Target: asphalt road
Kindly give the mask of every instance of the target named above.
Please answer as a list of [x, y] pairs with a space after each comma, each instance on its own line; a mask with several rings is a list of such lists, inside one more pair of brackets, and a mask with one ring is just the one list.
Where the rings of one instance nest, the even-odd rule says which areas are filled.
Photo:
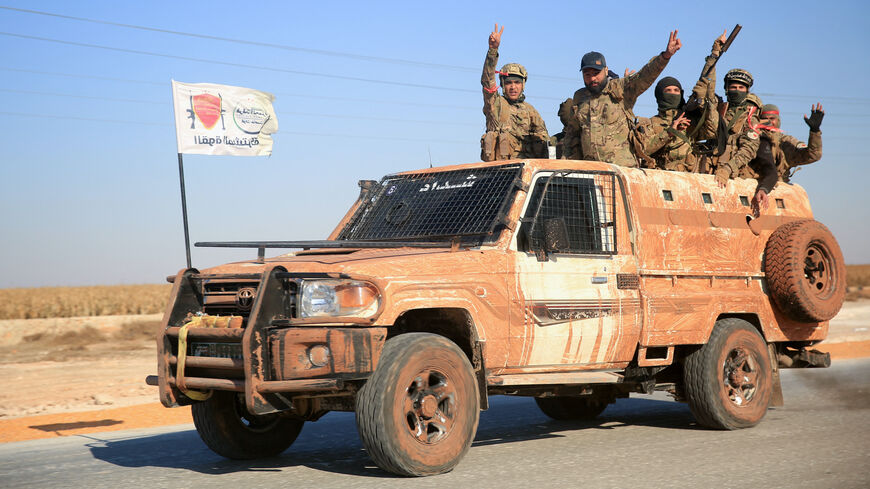
[[732, 488], [870, 488], [870, 359], [841, 360], [828, 369], [782, 371], [786, 406], [771, 410], [756, 428], [732, 432], [712, 431], [697, 427], [686, 405], [674, 402], [665, 394], [624, 399], [609, 407], [595, 423], [576, 424], [553, 421], [543, 415], [530, 398], [494, 397], [489, 411], [482, 413], [478, 435], [468, 455], [451, 474], [419, 479], [397, 478], [378, 469], [367, 457], [358, 438], [352, 413], [331, 413], [315, 423], [308, 423], [294, 445], [280, 457], [252, 462], [236, 462], [223, 459], [206, 448], [191, 425], [49, 439], [0, 445], [0, 487], [149, 487], [183, 487], [236, 488], [240, 487], [359, 488], [378, 487], [505, 488], [522, 487], [648, 488], [697, 487]]

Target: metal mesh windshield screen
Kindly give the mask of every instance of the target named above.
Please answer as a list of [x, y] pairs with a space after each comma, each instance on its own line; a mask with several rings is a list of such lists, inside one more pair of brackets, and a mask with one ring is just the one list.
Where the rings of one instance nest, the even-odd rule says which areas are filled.
[[553, 227], [563, 227], [567, 232], [567, 243], [560, 243], [558, 251], [565, 253], [616, 254], [614, 185], [616, 176], [611, 173], [589, 172], [559, 172], [538, 178], [534, 186], [521, 228], [521, 234], [526, 240], [520, 247], [523, 251], [544, 249], [545, 234]]
[[521, 185], [522, 164], [505, 166], [388, 176], [383, 179], [373, 197], [360, 208], [337, 238], [343, 240], [415, 240], [429, 238], [491, 235], [503, 219], [517, 188]]

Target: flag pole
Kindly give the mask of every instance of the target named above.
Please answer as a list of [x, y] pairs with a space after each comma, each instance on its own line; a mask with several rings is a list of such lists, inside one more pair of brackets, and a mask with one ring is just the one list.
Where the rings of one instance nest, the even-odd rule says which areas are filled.
[[188, 219], [187, 215], [186, 198], [184, 178], [183, 167], [183, 160], [182, 153], [178, 153], [179, 172], [183, 220], [187, 268], [192, 268], [189, 238]]

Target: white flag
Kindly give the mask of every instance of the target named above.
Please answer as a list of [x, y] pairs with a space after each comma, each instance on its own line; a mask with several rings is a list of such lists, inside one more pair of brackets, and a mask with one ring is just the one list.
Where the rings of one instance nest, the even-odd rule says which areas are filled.
[[194, 84], [173, 81], [172, 82], [178, 153], [195, 154], [249, 156], [271, 155], [273, 142], [270, 135], [278, 130], [277, 118], [272, 105], [274, 98], [272, 94], [247, 88], [204, 83]]

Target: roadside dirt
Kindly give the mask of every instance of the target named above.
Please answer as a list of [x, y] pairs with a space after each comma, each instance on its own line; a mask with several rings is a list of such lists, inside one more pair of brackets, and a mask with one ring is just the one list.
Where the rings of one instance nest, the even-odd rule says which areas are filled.
[[[168, 409], [159, 404], [155, 387], [145, 386], [144, 377], [156, 373], [156, 334], [161, 314], [143, 316], [110, 316], [87, 318], [12, 320], [0, 320], [0, 377], [3, 381], [0, 391], [0, 443], [25, 440], [188, 423], [192, 422], [189, 407]], [[834, 360], [870, 356], [870, 300], [845, 303], [842, 312], [832, 321], [828, 340], [815, 348], [832, 353]]]

